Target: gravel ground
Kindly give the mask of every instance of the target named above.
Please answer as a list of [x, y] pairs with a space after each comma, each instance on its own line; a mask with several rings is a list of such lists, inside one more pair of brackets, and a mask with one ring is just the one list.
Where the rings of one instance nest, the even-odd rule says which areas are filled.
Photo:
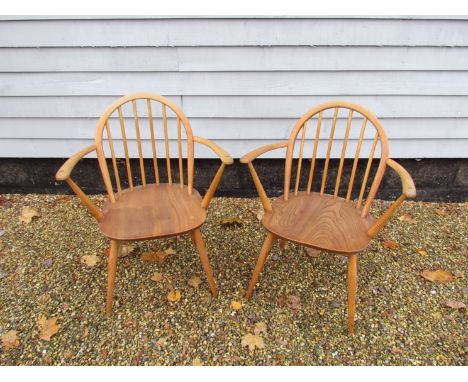
[[[350, 338], [346, 332], [346, 264], [342, 256], [331, 254], [307, 255], [302, 247], [289, 245], [284, 254], [275, 246], [251, 301], [245, 301], [242, 296], [259, 252], [265, 233], [256, 216], [261, 203], [256, 199], [214, 198], [206, 222], [202, 229], [219, 290], [218, 299], [211, 298], [195, 249], [187, 236], [174, 240], [147, 241], [138, 243], [132, 254], [119, 259], [113, 316], [105, 319], [106, 261], [104, 254], [108, 244], [93, 220], [75, 197], [44, 195], [2, 195], [0, 201], [0, 334], [4, 336], [0, 359], [1, 365], [364, 365], [466, 365], [468, 351], [468, 315], [462, 303], [468, 302], [467, 204], [454, 204], [411, 202], [404, 203], [391, 221], [360, 257], [356, 334]], [[447, 270], [455, 276], [453, 282], [433, 283], [420, 276], [422, 270]], [[140, 257], [144, 251], [164, 250], [170, 248], [176, 251], [163, 262], [143, 262]], [[49, 341], [45, 340], [38, 323], [41, 317], [58, 319]], [[18, 220], [25, 206], [34, 208], [40, 214], [29, 223]], [[241, 345], [245, 335], [256, 334], [252, 341], [265, 348], [252, 350]], [[93, 267], [82, 263], [81, 257], [97, 255], [100, 261]], [[179, 290], [181, 298], [175, 302], [167, 301], [170, 290]], [[197, 275], [203, 281], [198, 288], [188, 285], [188, 279]], [[390, 203], [377, 201], [372, 212], [379, 214]], [[10, 344], [4, 334], [13, 330], [18, 333]], [[151, 279], [155, 272], [164, 274], [160, 282]], [[458, 302], [459, 309], [446, 306], [446, 301]], [[94, 196], [95, 203], [102, 204], [103, 196]], [[219, 224], [226, 218], [231, 224]]]

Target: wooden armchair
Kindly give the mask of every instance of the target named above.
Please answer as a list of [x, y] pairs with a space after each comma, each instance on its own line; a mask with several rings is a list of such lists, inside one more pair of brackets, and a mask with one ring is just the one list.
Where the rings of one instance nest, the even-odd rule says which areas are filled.
[[[323, 251], [338, 253], [348, 257], [348, 332], [353, 334], [357, 283], [358, 253], [366, 249], [370, 241], [386, 223], [400, 204], [407, 198], [414, 198], [417, 193], [411, 177], [403, 167], [388, 157], [388, 144], [387, 137], [379, 120], [365, 108], [348, 102], [332, 101], [320, 105], [310, 110], [297, 121], [287, 141], [264, 146], [243, 156], [240, 161], [248, 166], [265, 211], [262, 223], [268, 232], [246, 292], [246, 298], [250, 299], [259, 276], [274, 242], [278, 239], [283, 249], [286, 240]], [[257, 157], [267, 152], [279, 148], [287, 148], [285, 165], [284, 194], [271, 204], [259, 179], [252, 162]], [[370, 214], [369, 210], [377, 192], [387, 166], [394, 170], [400, 176], [402, 183], [402, 194], [377, 220]], [[325, 193], [330, 160], [333, 148], [336, 157], [340, 157], [334, 187], [332, 182], [329, 193]], [[314, 181], [314, 172], [317, 172], [317, 156], [319, 147], [322, 153], [326, 152], [320, 185]], [[359, 159], [367, 149], [367, 162], [358, 193], [353, 187], [360, 182], [357, 176]], [[307, 176], [301, 179], [301, 172], [303, 168], [304, 149], [309, 145], [312, 153]], [[294, 186], [294, 190], [290, 192], [294, 153], [296, 141], [300, 141]], [[343, 187], [342, 176], [344, 172], [345, 157], [354, 158], [347, 183], [347, 187]], [[377, 159], [376, 147], [380, 145], [380, 158], [369, 190], [366, 185], [370, 179], [373, 159]], [[337, 140], [339, 115], [340, 110], [347, 112], [341, 121], [341, 136]], [[357, 129], [353, 129], [353, 118], [353, 114], [358, 117]], [[306, 185], [306, 191], [298, 191], [301, 181]], [[310, 139], [306, 139], [308, 126], [312, 134]], [[344, 188], [343, 197], [339, 197], [340, 187]], [[369, 121], [373, 128], [366, 132]], [[352, 200], [353, 190], [357, 198]], [[315, 185], [316, 191], [312, 191]]]
[[[206, 210], [220, 180], [225, 166], [234, 163], [229, 154], [216, 144], [206, 139], [193, 136], [190, 123], [179, 107], [169, 100], [161, 96], [149, 93], [136, 93], [121, 98], [108, 107], [97, 123], [94, 144], [80, 151], [67, 160], [55, 175], [58, 181], [66, 181], [98, 222], [102, 233], [111, 240], [111, 247], [108, 263], [108, 285], [106, 314], [111, 315], [117, 260], [122, 241], [134, 241], [174, 236], [190, 233], [198, 252], [213, 296], [217, 295], [216, 287], [206, 250], [200, 231], [200, 227], [206, 219]], [[96, 153], [108, 197], [101, 212], [70, 177], [72, 170], [79, 160], [92, 152]], [[222, 162], [204, 198], [193, 187], [194, 159], [194, 142], [205, 145], [217, 154]], [[178, 154], [178, 184], [174, 181], [171, 167], [170, 154], [171, 146]], [[157, 152], [164, 151], [167, 183], [161, 183]], [[139, 167], [139, 174], [133, 174], [130, 162], [131, 144], [138, 151]], [[152, 152], [152, 171], [150, 176], [146, 171], [143, 152]], [[162, 127], [163, 142], [158, 141], [155, 131], [158, 124]], [[174, 133], [170, 137], [168, 125], [171, 120], [174, 125]], [[143, 117], [138, 115], [138, 104], [143, 104]], [[125, 158], [124, 170], [118, 158]], [[111, 178], [108, 164], [112, 165], [113, 175]], [[134, 124], [134, 129], [126, 129], [129, 123]], [[186, 159], [186, 171], [184, 171], [184, 155]], [[153, 110], [154, 103], [158, 104], [158, 108]], [[147, 129], [140, 128], [145, 122]], [[136, 185], [139, 179], [142, 185]]]

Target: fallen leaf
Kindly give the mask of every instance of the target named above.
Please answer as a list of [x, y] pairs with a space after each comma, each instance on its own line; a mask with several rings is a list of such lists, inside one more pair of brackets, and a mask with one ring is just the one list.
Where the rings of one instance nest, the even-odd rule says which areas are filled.
[[168, 255], [173, 255], [177, 252], [172, 248], [171, 247], [169, 248], [164, 250], [164, 252]]
[[49, 268], [53, 265], [53, 259], [49, 258], [47, 260], [46, 258], [43, 262], [44, 267]]
[[267, 325], [263, 322], [259, 322], [257, 323], [256, 323], [253, 330], [254, 334], [256, 334], [257, 335], [262, 333], [265, 334], [267, 333]]
[[173, 302], [178, 302], [181, 298], [181, 292], [178, 290], [173, 290], [169, 292], [167, 296], [168, 301]]
[[238, 226], [243, 224], [242, 220], [240, 218], [236, 217], [229, 217], [231, 218], [226, 218], [221, 220], [220, 223], [223, 226]]
[[89, 335], [89, 328], [87, 327], [85, 327], [82, 334], [81, 338], [83, 339], [88, 337]]
[[46, 319], [43, 315], [37, 322], [40, 331], [39, 336], [39, 338], [50, 342], [50, 338], [57, 333], [61, 325], [57, 325], [57, 318], [55, 317], [48, 319]]
[[0, 279], [2, 279], [8, 276], [8, 273], [1, 270], [0, 271]]
[[301, 300], [299, 296], [291, 295], [288, 295], [284, 296], [280, 296], [278, 299], [278, 304], [281, 306], [285, 306], [289, 308], [295, 313], [296, 313], [300, 310], [301, 306]]
[[395, 347], [394, 346], [391, 350], [392, 353], [395, 354], [401, 354], [405, 352], [400, 348], [396, 347]]
[[99, 259], [97, 255], [85, 255], [81, 257], [81, 262], [89, 267], [92, 267], [96, 265], [99, 261]]
[[317, 249], [313, 248], [311, 248], [307, 247], [306, 249], [305, 247], [305, 251], [307, 255], [308, 256], [312, 258], [318, 258], [320, 255], [321, 251]]
[[7, 351], [20, 345], [20, 340], [18, 336], [17, 335], [17, 331], [13, 330], [10, 330], [1, 336], [3, 351]]
[[443, 283], [450, 282], [454, 280], [454, 275], [448, 271], [442, 270], [439, 269], [434, 271], [426, 270], [422, 271], [421, 274], [422, 277], [432, 282], [438, 282]]
[[247, 334], [242, 337], [242, 339], [241, 343], [242, 347], [248, 346], [249, 350], [252, 351], [256, 348], [260, 349], [264, 349], [265, 345], [263, 339], [260, 335]]
[[198, 276], [192, 276], [188, 281], [188, 285], [196, 289], [198, 289], [199, 285], [203, 282], [202, 281]]
[[447, 215], [447, 213], [445, 209], [441, 208], [437, 208], [433, 211], [435, 211], [435, 213], [441, 216]]
[[427, 256], [427, 252], [426, 250], [422, 248], [418, 248], [416, 251], [419, 255], [423, 256]]
[[463, 303], [463, 302], [451, 300], [447, 300], [444, 305], [453, 309], [461, 309], [466, 308], [466, 304]]
[[159, 282], [163, 280], [163, 273], [157, 272], [155, 272], [151, 278], [152, 281]]
[[230, 305], [232, 309], [237, 311], [241, 309], [242, 308], [242, 304], [240, 302], [233, 300], [232, 302], [231, 300], [231, 305]]
[[201, 366], [205, 365], [201, 362], [200, 358], [196, 357], [197, 358], [194, 358], [192, 362], [192, 366]]
[[453, 273], [456, 279], [457, 278], [464, 278], [464, 274], [465, 275], [463, 271], [457, 270], [456, 269]]
[[395, 241], [393, 240], [383, 241], [383, 247], [386, 248], [394, 250], [398, 248], [399, 248], [399, 244]]
[[0, 236], [3, 236], [5, 234], [5, 230], [1, 229], [0, 230]]
[[166, 336], [162, 337], [157, 340], [155, 345], [158, 347], [161, 347], [167, 345], [167, 341], [169, 337], [170, 336]]
[[73, 357], [73, 353], [71, 351], [67, 350], [65, 350], [63, 354], [63, 356], [65, 359], [69, 359]]
[[28, 224], [31, 222], [34, 217], [38, 217], [40, 216], [36, 209], [29, 207], [23, 207], [19, 220], [27, 224]]
[[[120, 252], [118, 256], [119, 258], [121, 257], [125, 257], [133, 253], [137, 247], [136, 244], [132, 243], [127, 243], [129, 244], [122, 244]], [[103, 251], [104, 256], [109, 257], [110, 253], [110, 246]]]
[[142, 261], [153, 262], [158, 262], [161, 264], [163, 264], [168, 256], [170, 256], [164, 251], [159, 251], [155, 252], [145, 252], [141, 255], [141, 259]]
[[397, 218], [401, 221], [404, 221], [409, 223], [410, 224], [416, 224], [417, 222], [411, 215], [407, 214], [404, 214], [400, 216]]
[[264, 215], [264, 209], [262, 208], [261, 207], [258, 211], [256, 216], [259, 221], [261, 221], [263, 219]]

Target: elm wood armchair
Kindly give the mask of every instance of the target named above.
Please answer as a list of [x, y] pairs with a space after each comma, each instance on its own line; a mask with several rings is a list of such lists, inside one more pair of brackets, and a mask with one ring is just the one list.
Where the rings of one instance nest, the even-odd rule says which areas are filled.
[[[190, 233], [197, 250], [213, 297], [218, 294], [200, 229], [206, 218], [206, 210], [220, 180], [226, 165], [231, 165], [233, 161], [229, 154], [213, 142], [193, 135], [190, 123], [179, 107], [169, 100], [161, 96], [149, 93], [137, 93], [122, 97], [109, 106], [102, 115], [97, 124], [94, 144], [80, 151], [67, 160], [55, 175], [58, 181], [66, 181], [98, 222], [102, 233], [111, 240], [111, 247], [108, 263], [108, 284], [106, 314], [111, 314], [118, 255], [123, 241], [134, 241], [169, 237]], [[96, 153], [108, 197], [102, 210], [98, 209], [70, 177], [72, 171], [79, 160], [92, 152]], [[203, 199], [193, 187], [194, 159], [194, 142], [205, 145], [217, 154], [221, 160], [221, 164]], [[178, 184], [173, 178], [170, 157], [171, 145], [178, 153]], [[138, 150], [139, 174], [134, 176], [130, 163], [131, 143]], [[163, 162], [166, 166], [167, 183], [161, 182], [157, 153], [164, 150]], [[152, 171], [150, 176], [146, 173], [143, 152], [145, 148], [152, 153]], [[158, 124], [162, 127], [163, 142], [159, 141], [155, 131]], [[170, 140], [168, 125], [172, 116], [175, 131]], [[143, 103], [144, 118], [138, 114], [138, 103]], [[123, 172], [121, 162], [117, 158], [123, 157], [126, 164]], [[184, 180], [184, 153], [186, 158], [186, 177]], [[111, 179], [108, 164], [112, 166], [113, 174]], [[125, 127], [130, 123], [135, 126], [131, 130]], [[154, 110], [152, 104], [157, 104], [158, 108]], [[141, 128], [145, 121], [146, 129]], [[123, 173], [119, 173], [119, 164]], [[139, 178], [141, 185], [136, 185]], [[124, 112], [130, 120], [124, 117]]]
[[[281, 247], [288, 241], [327, 252], [337, 253], [347, 256], [348, 322], [348, 331], [351, 335], [354, 330], [355, 304], [357, 288], [358, 253], [362, 252], [368, 245], [370, 241], [386, 223], [400, 204], [407, 198], [414, 198], [417, 193], [411, 177], [403, 167], [388, 157], [388, 141], [384, 130], [378, 119], [366, 109], [358, 105], [342, 101], [331, 101], [312, 108], [297, 121], [287, 141], [271, 144], [257, 149], [243, 156], [240, 161], [248, 166], [265, 211], [262, 223], [268, 232], [246, 292], [246, 298], [250, 299], [259, 276], [273, 244], [278, 240]], [[260, 181], [252, 162], [257, 157], [267, 152], [279, 148], [286, 148], [284, 187], [284, 193], [271, 204]], [[394, 170], [400, 176], [402, 183], [402, 194], [389, 208], [386, 212], [376, 219], [370, 214], [369, 210], [377, 192], [387, 166]], [[357, 199], [352, 200], [353, 186], [358, 184], [357, 174], [358, 162], [365, 148], [369, 150], [367, 160]], [[325, 193], [332, 147], [336, 157], [340, 157], [335, 183], [331, 183], [330, 193]], [[311, 131], [310, 147], [312, 152], [308, 174], [301, 180], [301, 176], [308, 126]], [[314, 181], [314, 171], [317, 172], [317, 154], [320, 146], [326, 154], [320, 184]], [[295, 142], [300, 140], [294, 187], [294, 191], [290, 192]], [[366, 199], [367, 183], [372, 173], [371, 168], [378, 144], [380, 148], [380, 158]], [[347, 186], [343, 187], [342, 176], [344, 172], [345, 157], [354, 158]], [[342, 120], [341, 137], [337, 139], [337, 123], [340, 110], [347, 112]], [[305, 191], [298, 191], [301, 182], [307, 185]], [[344, 197], [339, 197], [340, 185], [343, 189]], [[365, 132], [369, 121], [373, 128]], [[322, 140], [321, 135], [328, 126], [330, 131], [326, 131]], [[357, 115], [358, 123], [353, 118], [353, 114]], [[312, 191], [314, 185], [317, 192]]]

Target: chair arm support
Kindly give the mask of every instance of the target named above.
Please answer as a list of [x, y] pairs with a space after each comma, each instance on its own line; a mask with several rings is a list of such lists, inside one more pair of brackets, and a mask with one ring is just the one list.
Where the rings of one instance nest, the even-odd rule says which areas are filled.
[[416, 195], [416, 189], [413, 181], [409, 173], [399, 164], [391, 159], [387, 159], [387, 165], [397, 172], [401, 179], [402, 185], [402, 193], [398, 199], [392, 203], [392, 205], [377, 219], [373, 225], [368, 231], [368, 235], [371, 237], [375, 237], [380, 230], [381, 230], [391, 217], [395, 211], [405, 199], [410, 198], [414, 198]]
[[96, 146], [97, 145], [93, 144], [81, 150], [70, 157], [61, 167], [56, 174], [56, 181], [64, 181], [69, 178], [72, 171], [75, 166], [83, 157], [92, 152], [96, 150]]
[[284, 142], [280, 142], [266, 145], [256, 149], [246, 154], [240, 158], [240, 162], [244, 164], [247, 164], [251, 162], [259, 156], [269, 151], [271, 151], [275, 149], [287, 147], [288, 143], [288, 141], [282, 141]]
[[214, 142], [209, 140], [205, 138], [194, 136], [193, 138], [195, 143], [196, 142], [202, 144], [206, 146], [212, 150], [221, 160], [223, 164], [227, 165], [231, 165], [233, 162], [233, 158], [222, 148]]
[[271, 204], [255, 169], [252, 163], [252, 161], [261, 155], [269, 151], [276, 149], [287, 147], [289, 141], [284, 141], [263, 146], [252, 151], [246, 154], [240, 158], [240, 163], [247, 164], [253, 180], [261, 201], [263, 207], [266, 212], [268, 212], [272, 210]]
[[71, 178], [70, 176], [73, 169], [78, 162], [80, 160], [85, 156], [90, 153], [96, 150], [96, 145], [93, 144], [81, 150], [75, 154], [70, 157], [61, 167], [56, 174], [56, 180], [61, 181], [66, 181], [75, 193], [83, 203], [94, 218], [95, 217], [98, 221], [103, 220], [103, 214], [91, 201], [88, 197], [81, 189]]

